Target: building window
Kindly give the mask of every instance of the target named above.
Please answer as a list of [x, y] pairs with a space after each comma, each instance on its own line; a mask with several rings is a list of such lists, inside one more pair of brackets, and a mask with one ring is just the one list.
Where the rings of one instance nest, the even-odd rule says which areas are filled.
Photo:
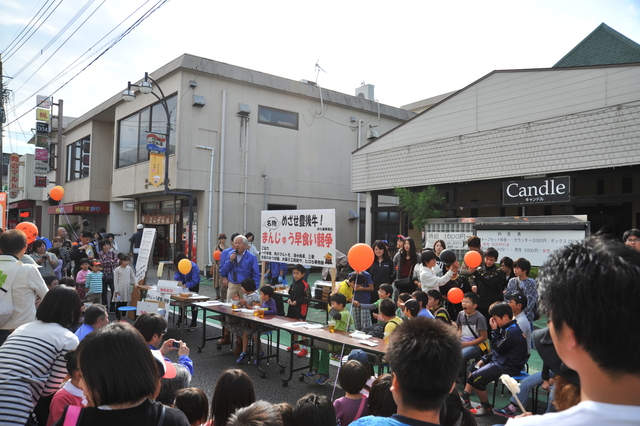
[[51, 143], [49, 146], [49, 166], [51, 170], [56, 170], [57, 168], [57, 161], [56, 150], [57, 144]]
[[275, 109], [262, 106], [259, 106], [258, 116], [258, 122], [264, 124], [272, 125], [291, 129], [298, 130], [298, 113]]
[[[124, 167], [148, 161], [149, 159], [149, 153], [146, 148], [147, 142], [146, 140], [148, 131], [165, 135], [166, 131], [166, 114], [161, 103], [159, 102], [121, 120], [118, 124], [118, 155], [117, 168]], [[171, 128], [169, 154], [175, 154], [177, 103], [177, 96], [174, 95], [166, 99], [170, 113], [171, 123]]]
[[88, 177], [89, 176], [90, 156], [90, 136], [88, 136], [67, 146], [67, 182]]

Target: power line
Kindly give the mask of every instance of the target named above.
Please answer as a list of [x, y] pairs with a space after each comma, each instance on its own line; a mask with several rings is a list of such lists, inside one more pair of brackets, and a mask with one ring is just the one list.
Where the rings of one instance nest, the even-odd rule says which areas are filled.
[[[60, 0], [53, 10], [46, 17], [38, 26], [27, 38], [28, 39], [24, 40], [20, 46], [16, 47], [16, 49], [11, 52], [6, 55], [8, 55], [5, 59], [5, 63], [28, 41], [39, 29], [48, 19], [51, 16], [64, 0]], [[51, 6], [51, 5], [46, 9], [48, 10]], [[23, 37], [24, 39], [24, 34]]]
[[[38, 12], [34, 16], [29, 22], [28, 24], [23, 24], [23, 26], [22, 30], [17, 33], [7, 47], [4, 48], [0, 53], [3, 54], [18, 40], [18, 38], [24, 31], [29, 29], [31, 24], [36, 17], [42, 10], [49, 0], [45, 0], [45, 1]], [[36, 4], [32, 10], [31, 12], [33, 12], [37, 6]], [[52, 0], [50, 1], [54, 1], [56, 0]]]
[[[88, 0], [87, 2], [67, 23], [44, 47], [40, 49], [38, 53], [19, 70], [13, 74], [12, 78], [16, 78], [34, 62], [43, 55], [46, 50], [61, 37], [63, 33], [67, 31], [69, 27], [75, 23], [78, 18], [96, 1], [94, 0]], [[64, 43], [60, 46], [56, 52], [70, 39], [68, 37]], [[98, 8], [105, 2], [103, 2]], [[90, 16], [94, 14], [92, 13]], [[86, 20], [82, 23], [86, 22]]]
[[102, 46], [90, 55], [84, 58], [90, 51], [125, 22], [151, 0], [147, 0], [137, 8], [117, 25], [113, 28], [99, 40], [54, 77], [48, 82], [34, 93], [20, 101], [10, 112], [13, 112], [34, 96], [39, 93], [71, 71], [92, 57], [96, 55], [104, 48], [114, 41], [117, 37]]
[[[66, 40], [48, 57], [40, 67], [36, 70], [23, 82], [21, 86], [14, 90], [18, 92], [32, 77], [38, 73], [43, 66], [47, 64], [47, 63], [75, 34], [100, 8], [107, 0], [103, 0], [93, 12], [84, 20]], [[96, 0], [90, 0], [92, 4]], [[16, 75], [20, 73], [23, 70], [20, 70]]]
[[[116, 38], [110, 45], [86, 66], [61, 86], [48, 96], [51, 97], [63, 88], [94, 63], [105, 54], [145, 20], [170, 0], [159, 0], [158, 2], [133, 24]], [[18, 120], [36, 108], [37, 107], [33, 107], [23, 114], [7, 124], [7, 126]]]

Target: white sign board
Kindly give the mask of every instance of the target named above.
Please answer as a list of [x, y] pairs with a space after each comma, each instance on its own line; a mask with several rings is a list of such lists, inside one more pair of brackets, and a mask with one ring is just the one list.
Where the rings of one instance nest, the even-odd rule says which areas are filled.
[[425, 248], [433, 248], [436, 241], [440, 240], [444, 241], [447, 249], [466, 249], [466, 243], [469, 237], [474, 236], [473, 232], [457, 232], [453, 231], [451, 232], [427, 232], [425, 238], [426, 239], [425, 244]]
[[146, 298], [145, 297], [145, 302], [156, 302], [159, 306], [159, 308], [164, 309], [165, 318], [168, 322], [169, 311], [168, 307], [170, 306], [171, 300], [171, 295], [169, 294], [161, 293], [156, 290], [148, 290]]
[[136, 282], [140, 282], [145, 278], [148, 266], [149, 259], [150, 259], [153, 252], [153, 247], [156, 230], [155, 228], [144, 228], [136, 264]]
[[552, 252], [574, 242], [582, 241], [586, 236], [584, 230], [564, 230], [560, 229], [548, 230], [487, 230], [477, 229], [477, 235], [481, 240], [481, 247], [483, 251], [490, 247], [495, 248], [498, 252], [500, 258], [507, 256], [514, 260], [518, 258], [525, 258], [530, 261], [533, 266], [541, 266], [547, 259]]
[[153, 312], [158, 313], [159, 308], [159, 304], [154, 302], [148, 302], [138, 301], [137, 304], [136, 315], [139, 316], [145, 313], [151, 313]]
[[325, 210], [261, 211], [261, 231], [260, 240], [261, 244], [260, 257], [261, 261], [271, 261], [325, 267], [335, 267], [335, 209]]
[[52, 98], [48, 96], [41, 95], [37, 95], [37, 102], [36, 106], [40, 108], [49, 109], [51, 108], [52, 102]]

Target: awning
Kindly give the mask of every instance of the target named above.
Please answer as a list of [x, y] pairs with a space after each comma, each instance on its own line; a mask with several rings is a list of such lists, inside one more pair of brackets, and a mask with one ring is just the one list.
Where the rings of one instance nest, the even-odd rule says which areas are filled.
[[22, 200], [24, 201], [19, 201], [14, 203], [10, 203], [7, 208], [10, 210], [13, 209], [27, 208], [31, 208], [35, 206], [35, 201], [33, 200]]
[[52, 206], [48, 207], [48, 214], [60, 214], [62, 213], [79, 215], [84, 214], [109, 214], [109, 203], [105, 202], [100, 202], [88, 201], [86, 202], [82, 202], [63, 205], [56, 206]]

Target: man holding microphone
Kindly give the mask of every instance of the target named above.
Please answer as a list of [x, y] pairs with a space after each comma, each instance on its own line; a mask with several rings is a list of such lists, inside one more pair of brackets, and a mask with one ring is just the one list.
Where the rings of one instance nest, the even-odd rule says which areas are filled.
[[240, 283], [246, 278], [252, 278], [257, 285], [260, 281], [260, 274], [257, 257], [247, 250], [249, 243], [245, 236], [239, 235], [233, 240], [234, 250], [230, 253], [229, 258], [224, 261], [221, 260], [220, 274], [227, 277], [228, 283], [227, 298], [230, 299], [237, 294], [239, 298], [243, 298], [243, 293]]

